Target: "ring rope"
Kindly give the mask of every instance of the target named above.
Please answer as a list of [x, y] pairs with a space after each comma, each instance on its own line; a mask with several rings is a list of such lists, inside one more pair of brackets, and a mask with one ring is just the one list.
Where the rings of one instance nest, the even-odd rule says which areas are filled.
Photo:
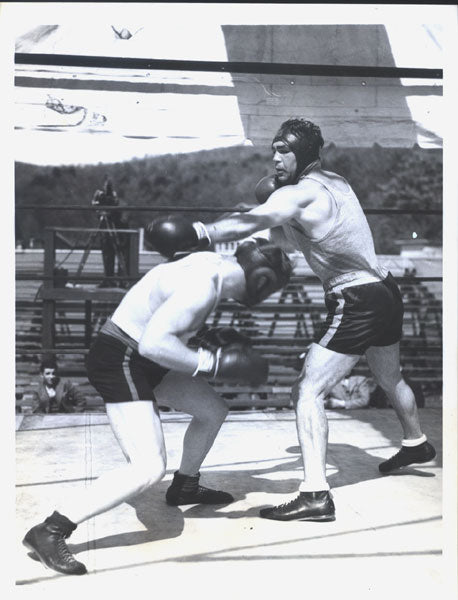
[[[249, 212], [255, 205], [246, 208], [240, 207], [219, 207], [197, 206], [156, 206], [152, 207], [129, 205], [131, 206], [118, 206], [114, 207], [110, 206], [104, 207], [104, 210], [115, 211], [119, 211], [158, 212], [183, 212], [236, 213], [240, 213]], [[368, 214], [398, 215], [402, 214], [406, 215], [410, 214], [415, 215], [436, 215], [441, 216], [443, 212], [441, 209], [419, 209], [415, 208], [409, 209], [383, 208], [363, 208], [363, 213]], [[34, 209], [45, 210], [61, 210], [94, 211], [101, 210], [98, 207], [74, 205], [51, 205], [25, 204], [15, 206], [15, 210], [30, 210]]]

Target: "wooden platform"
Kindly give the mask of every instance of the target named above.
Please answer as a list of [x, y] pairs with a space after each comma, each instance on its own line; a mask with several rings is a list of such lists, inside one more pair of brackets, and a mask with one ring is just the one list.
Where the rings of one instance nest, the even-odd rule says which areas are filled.
[[[101, 400], [87, 381], [84, 364], [84, 359], [93, 337], [118, 304], [126, 290], [117, 287], [109, 288], [96, 287], [103, 277], [103, 267], [100, 252], [89, 253], [84, 274], [91, 282], [74, 279], [81, 258], [55, 250], [57, 263], [68, 266], [69, 281], [66, 287], [45, 286], [36, 280], [43, 273], [43, 253], [18, 253], [17, 270], [18, 275], [34, 276], [36, 281], [18, 278], [16, 285], [16, 335], [17, 369], [16, 390], [18, 397], [29, 392], [37, 375], [42, 353], [46, 348], [52, 348], [57, 355], [63, 376], [67, 376], [80, 385], [88, 398], [88, 407], [95, 410], [102, 408]], [[322, 285], [301, 262], [289, 285], [254, 309], [248, 310], [233, 302], [223, 300], [206, 323], [210, 326], [233, 326], [250, 337], [255, 347], [266, 355], [271, 363], [271, 373], [267, 385], [255, 389], [245, 386], [217, 386], [220, 391], [233, 408], [258, 406], [291, 407], [290, 390], [300, 367], [300, 356], [313, 340], [326, 315]], [[401, 285], [405, 304], [404, 335], [401, 345], [401, 356], [404, 369], [411, 379], [422, 384], [425, 395], [436, 398], [441, 394], [442, 374], [442, 310], [440, 297], [435, 297], [423, 283], [405, 282]], [[145, 253], [138, 256], [138, 276], [164, 259], [154, 253]], [[357, 365], [355, 373], [368, 374], [367, 366], [363, 358]]]

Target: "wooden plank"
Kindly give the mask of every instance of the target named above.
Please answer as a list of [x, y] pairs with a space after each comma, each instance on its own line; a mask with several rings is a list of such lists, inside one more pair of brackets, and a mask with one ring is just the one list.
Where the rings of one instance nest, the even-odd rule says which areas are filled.
[[119, 303], [122, 298], [125, 294], [126, 290], [119, 288], [82, 288], [61, 288], [43, 289], [42, 295], [43, 299], [64, 300], [93, 300]]

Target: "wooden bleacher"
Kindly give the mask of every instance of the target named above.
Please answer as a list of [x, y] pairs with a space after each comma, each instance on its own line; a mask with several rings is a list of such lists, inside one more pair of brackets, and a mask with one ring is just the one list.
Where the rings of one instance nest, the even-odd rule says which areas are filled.
[[[287, 287], [253, 309], [248, 310], [231, 301], [222, 301], [206, 323], [210, 326], [233, 326], [250, 337], [255, 347], [270, 359], [271, 367], [268, 383], [257, 388], [214, 384], [232, 407], [290, 407], [290, 388], [297, 376], [300, 365], [299, 357], [311, 342], [326, 314], [323, 291], [319, 282], [299, 271], [299, 275], [294, 276]], [[84, 294], [68, 294], [55, 298], [55, 336], [54, 343], [62, 376], [70, 378], [81, 387], [88, 399], [88, 410], [103, 410], [103, 403], [87, 380], [84, 364], [85, 353], [92, 338], [117, 305], [125, 290], [112, 290], [106, 289], [102, 295], [96, 294], [91, 301], [91, 309], [88, 313]], [[405, 306], [404, 337], [401, 344], [401, 356], [404, 369], [411, 379], [420, 383], [426, 392], [441, 389], [442, 381], [442, 302], [423, 284], [411, 280], [401, 285]], [[34, 387], [41, 359], [43, 314], [43, 296], [37, 293], [40, 281], [23, 281], [18, 278], [16, 300], [16, 395], [26, 394]], [[141, 253], [139, 265], [140, 275], [161, 260], [153, 253]], [[95, 253], [87, 264], [91, 275], [102, 275], [100, 253]], [[38, 279], [41, 273], [25, 261], [17, 261], [17, 274], [34, 272]], [[364, 357], [354, 371], [359, 374], [369, 374]], [[68, 265], [70, 273], [76, 263]], [[44, 261], [41, 254], [36, 262]], [[65, 353], [58, 353], [59, 348], [65, 349]]]

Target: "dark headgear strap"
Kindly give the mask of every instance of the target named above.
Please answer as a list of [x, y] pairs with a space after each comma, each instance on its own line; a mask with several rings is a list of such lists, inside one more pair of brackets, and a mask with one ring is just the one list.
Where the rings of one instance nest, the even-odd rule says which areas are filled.
[[[272, 264], [262, 247], [255, 242], [250, 241], [239, 245], [235, 254], [238, 262], [244, 271], [246, 282], [246, 299], [248, 305], [256, 305], [265, 295], [266, 291], [272, 293], [288, 283], [292, 269], [291, 263], [287, 255], [279, 247], [277, 250], [282, 256], [281, 265], [278, 267]], [[270, 245], [265, 245], [264, 249], [273, 247]]]

